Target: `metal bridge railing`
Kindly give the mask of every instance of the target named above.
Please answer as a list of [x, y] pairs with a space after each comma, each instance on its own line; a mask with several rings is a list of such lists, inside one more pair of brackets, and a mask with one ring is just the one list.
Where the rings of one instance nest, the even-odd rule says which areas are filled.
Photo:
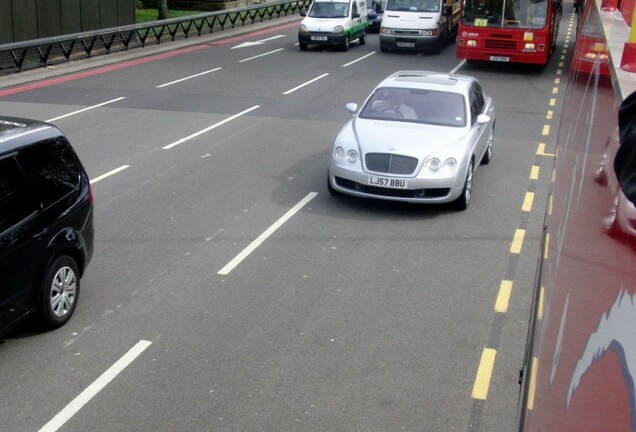
[[116, 51], [123, 51], [133, 48], [143, 47], [149, 44], [159, 44], [166, 40], [171, 41], [202, 35], [237, 27], [296, 14], [309, 6], [311, 0], [296, 0], [292, 1], [267, 2], [259, 5], [198, 14], [187, 17], [176, 18], [65, 35], [6, 44], [0, 44], [0, 75], [46, 66], [57, 63], [106, 54]]

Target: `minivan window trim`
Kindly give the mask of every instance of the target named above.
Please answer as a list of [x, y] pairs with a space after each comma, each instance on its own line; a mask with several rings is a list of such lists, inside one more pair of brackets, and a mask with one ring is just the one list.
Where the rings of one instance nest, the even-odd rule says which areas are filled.
[[35, 133], [40, 132], [43, 130], [39, 128], [37, 129], [32, 129], [18, 133], [5, 137], [4, 138], [0, 137], [0, 143], [6, 142], [29, 135]]

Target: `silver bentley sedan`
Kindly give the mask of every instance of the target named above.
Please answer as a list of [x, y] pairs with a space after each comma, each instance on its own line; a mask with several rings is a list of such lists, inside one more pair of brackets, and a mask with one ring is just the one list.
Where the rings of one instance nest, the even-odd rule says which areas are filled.
[[346, 108], [353, 116], [338, 133], [333, 145], [328, 176], [328, 189], [333, 195], [346, 194], [360, 197], [419, 203], [452, 203], [457, 209], [468, 209], [472, 193], [474, 172], [479, 164], [488, 164], [492, 156], [495, 124], [495, 107], [492, 98], [485, 94], [483, 88], [475, 78], [467, 75], [422, 71], [399, 71], [386, 78], [377, 86], [359, 110], [356, 103], [347, 103]]

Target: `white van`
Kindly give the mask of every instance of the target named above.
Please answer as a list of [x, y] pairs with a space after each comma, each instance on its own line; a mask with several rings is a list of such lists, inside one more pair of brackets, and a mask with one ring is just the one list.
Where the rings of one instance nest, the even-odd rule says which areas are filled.
[[307, 13], [301, 11], [300, 15], [304, 17], [300, 24], [298, 36], [300, 50], [306, 50], [309, 45], [325, 45], [338, 46], [345, 50], [349, 50], [350, 42], [358, 39], [361, 44], [365, 44], [368, 30], [367, 9], [365, 0], [314, 0]]
[[379, 35], [381, 51], [385, 52], [394, 49], [403, 49], [423, 51], [431, 51], [435, 53], [440, 53], [444, 45], [448, 41], [452, 43], [456, 40], [459, 21], [459, 12], [460, 4], [459, 0], [388, 0], [383, 15]]

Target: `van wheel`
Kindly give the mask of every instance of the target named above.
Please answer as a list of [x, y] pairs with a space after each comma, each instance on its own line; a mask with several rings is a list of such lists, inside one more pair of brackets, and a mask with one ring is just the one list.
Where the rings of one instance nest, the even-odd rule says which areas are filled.
[[76, 261], [69, 256], [64, 255], [55, 259], [48, 268], [45, 274], [42, 282], [39, 307], [38, 311], [42, 322], [48, 329], [55, 329], [65, 324], [71, 317], [75, 309], [78, 299], [80, 288], [80, 274]]
[[432, 51], [432, 53], [437, 55], [441, 53], [444, 46], [444, 43], [446, 36], [445, 34], [440, 34], [439, 38], [438, 38]]
[[388, 52], [390, 51], [388, 46], [385, 44], [380, 44], [380, 51], [386, 53], [384, 52]]
[[367, 31], [365, 30], [363, 34], [359, 39], [359, 43], [362, 45], [365, 45], [367, 40]]
[[299, 43], [299, 46], [300, 50], [305, 51], [307, 50], [308, 46], [306, 43]]
[[345, 37], [344, 43], [343, 43], [342, 47], [343, 51], [348, 51], [350, 47], [350, 42], [348, 37]]
[[450, 36], [448, 39], [448, 43], [451, 44], [455, 44], [457, 40], [457, 31], [456, 29], [452, 31], [451, 32]]

